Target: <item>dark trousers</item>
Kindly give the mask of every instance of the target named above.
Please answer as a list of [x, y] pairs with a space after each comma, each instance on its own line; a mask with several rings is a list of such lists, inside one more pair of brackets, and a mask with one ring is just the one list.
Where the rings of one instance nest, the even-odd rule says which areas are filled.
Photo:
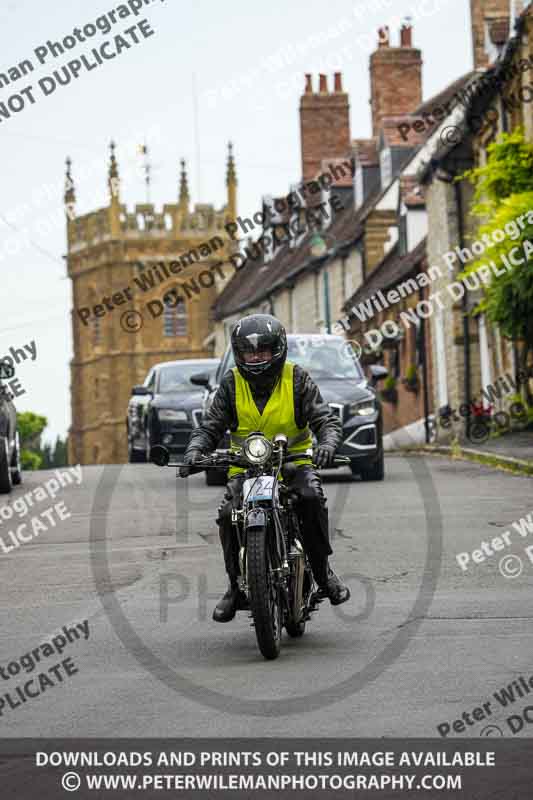
[[[319, 585], [325, 584], [327, 577], [327, 558], [332, 552], [329, 539], [327, 502], [317, 470], [309, 466], [300, 466], [295, 469], [289, 484], [290, 488], [298, 495], [298, 510], [305, 549], [311, 565], [315, 579]], [[231, 478], [228, 482], [225, 495], [218, 514], [219, 533], [224, 556], [226, 571], [231, 581], [235, 581], [239, 573], [237, 536], [231, 522], [231, 511], [233, 507], [239, 507], [241, 503], [244, 474]]]

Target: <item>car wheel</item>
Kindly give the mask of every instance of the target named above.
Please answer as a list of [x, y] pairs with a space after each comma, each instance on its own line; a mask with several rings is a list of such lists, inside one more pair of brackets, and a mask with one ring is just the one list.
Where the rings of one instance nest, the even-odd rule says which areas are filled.
[[227, 482], [227, 474], [225, 471], [221, 471], [212, 469], [205, 470], [205, 481], [207, 486], [225, 486]]
[[22, 483], [22, 471], [20, 457], [20, 441], [18, 431], [15, 438], [15, 446], [12, 457], [11, 462], [11, 470], [12, 482], [14, 485], [18, 485]]
[[9, 454], [8, 441], [6, 437], [0, 437], [0, 493], [10, 493], [13, 485]]
[[383, 450], [382, 450], [376, 462], [369, 469], [360, 469], [361, 479], [364, 481], [380, 481], [384, 479], [384, 454]]
[[133, 441], [128, 438], [128, 463], [142, 463], [146, 462], [146, 455], [145, 451], [141, 450], [136, 450], [133, 446]]

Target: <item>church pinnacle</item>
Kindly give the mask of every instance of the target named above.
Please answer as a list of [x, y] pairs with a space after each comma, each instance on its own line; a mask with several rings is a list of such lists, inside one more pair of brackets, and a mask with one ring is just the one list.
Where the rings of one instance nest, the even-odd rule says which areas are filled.
[[232, 142], [228, 142], [228, 154], [226, 180], [227, 190], [227, 217], [228, 221], [235, 222], [237, 215], [237, 181]]
[[189, 202], [190, 199], [188, 185], [186, 167], [186, 163], [184, 159], [181, 159], [180, 163], [181, 167], [180, 181], [179, 198], [179, 205], [181, 210], [186, 211], [188, 210]]
[[65, 206], [73, 206], [75, 203], [75, 189], [74, 184], [72, 178], [71, 170], [72, 164], [70, 157], [67, 157], [66, 162], [65, 189], [64, 200]]
[[118, 198], [120, 181], [119, 177], [118, 166], [115, 154], [116, 145], [114, 141], [111, 141], [110, 146], [110, 154], [109, 177], [108, 183], [112, 200]]

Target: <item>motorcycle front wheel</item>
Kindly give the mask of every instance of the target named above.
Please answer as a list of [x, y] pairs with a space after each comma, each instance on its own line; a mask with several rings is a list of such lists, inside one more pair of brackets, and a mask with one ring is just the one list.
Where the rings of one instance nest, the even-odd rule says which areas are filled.
[[263, 525], [247, 529], [247, 578], [250, 600], [250, 607], [252, 612], [258, 646], [261, 653], [265, 659], [271, 660], [277, 658], [280, 652], [282, 623], [282, 609], [279, 591], [274, 582], [271, 570], [271, 561], [268, 550], [268, 543], [267, 530]]

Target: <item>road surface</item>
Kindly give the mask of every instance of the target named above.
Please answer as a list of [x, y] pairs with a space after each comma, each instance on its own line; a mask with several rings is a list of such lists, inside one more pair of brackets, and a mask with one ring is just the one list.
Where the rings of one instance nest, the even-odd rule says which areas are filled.
[[[527, 680], [533, 672], [531, 588], [533, 566], [524, 553], [528, 543], [510, 525], [533, 509], [532, 479], [446, 458], [390, 455], [384, 483], [361, 483], [342, 470], [325, 474], [333, 534], [333, 565], [352, 587], [352, 600], [336, 610], [324, 602], [301, 640], [285, 639], [278, 661], [264, 662], [257, 649], [253, 629], [245, 611], [225, 625], [211, 621], [212, 607], [226, 586], [214, 517], [224, 489], [205, 486], [203, 475], [177, 482], [173, 470], [141, 465], [83, 468], [82, 482], [62, 487], [53, 502], [63, 502], [71, 515], [10, 552], [0, 553], [1, 691], [5, 694], [65, 658], [72, 670], [14, 708], [5, 699], [0, 722], [2, 736], [387, 736], [438, 736], [437, 726], [456, 724], [455, 736], [513, 735], [505, 719], [528, 704], [525, 689], [511, 710], [499, 706], [492, 695], [521, 675]], [[60, 655], [40, 656], [40, 665], [31, 670], [28, 659], [15, 677], [5, 672], [8, 665], [56, 636], [63, 626], [72, 627], [87, 620], [89, 638], [72, 636]], [[472, 552], [510, 528], [513, 532], [509, 546], [462, 571], [455, 556]], [[55, 476], [52, 472], [29, 473], [6, 502], [10, 504]], [[23, 517], [0, 521], [0, 537], [54, 503], [43, 500]], [[499, 568], [502, 556], [520, 555], [523, 574], [505, 579]], [[473, 719], [472, 712], [490, 700], [491, 705]], [[529, 735], [527, 722], [516, 735]], [[516, 560], [507, 568], [517, 573]]]

